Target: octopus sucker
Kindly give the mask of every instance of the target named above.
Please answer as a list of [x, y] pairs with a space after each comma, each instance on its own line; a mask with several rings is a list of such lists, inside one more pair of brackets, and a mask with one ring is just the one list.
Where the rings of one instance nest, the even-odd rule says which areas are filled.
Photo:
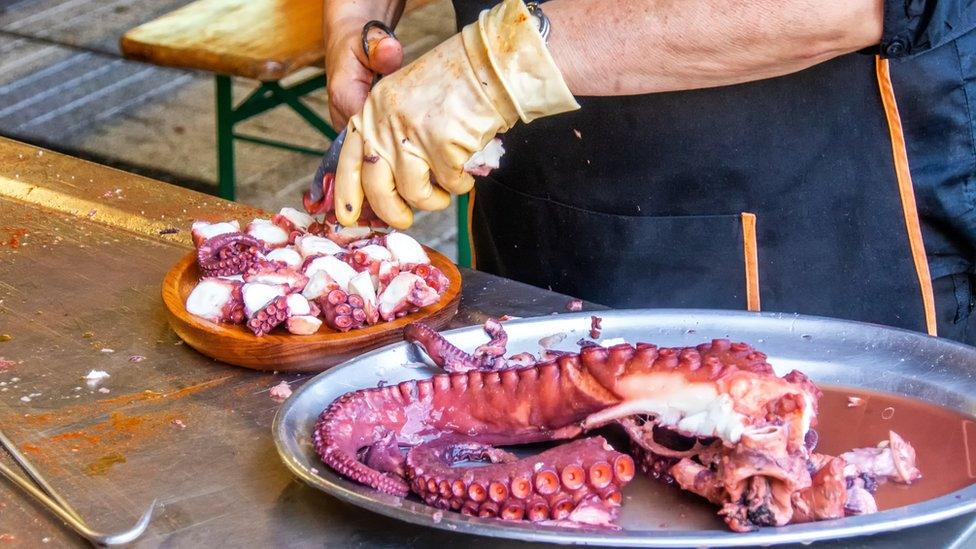
[[368, 315], [365, 310], [365, 303], [362, 297], [348, 293], [340, 289], [336, 288], [316, 300], [324, 315], [324, 320], [327, 325], [335, 330], [342, 332], [361, 327], [366, 324]]
[[252, 236], [241, 233], [222, 233], [207, 239], [197, 247], [197, 262], [202, 274], [206, 277], [229, 276], [243, 274], [261, 258], [264, 248], [260, 242]]
[[[800, 371], [777, 377], [765, 354], [745, 344], [718, 339], [692, 347], [670, 348], [614, 341], [609, 347], [584, 340], [578, 353], [564, 352], [505, 358], [507, 336], [501, 323], [491, 319], [484, 325], [489, 341], [469, 354], [426, 326], [414, 323], [405, 329], [405, 339], [420, 346], [434, 364], [448, 372], [428, 379], [401, 382], [395, 386], [353, 391], [337, 399], [320, 416], [311, 439], [324, 462], [350, 479], [402, 497], [410, 492], [432, 506], [469, 515], [570, 526], [584, 524], [611, 527], [623, 500], [622, 489], [640, 472], [704, 498], [719, 507], [718, 513], [735, 532], [877, 511], [872, 494], [880, 482], [912, 483], [920, 477], [911, 445], [895, 433], [877, 447], [856, 449], [835, 457], [815, 452], [819, 388]], [[594, 428], [619, 423], [632, 442], [626, 453], [614, 448], [601, 437], [576, 438]], [[503, 446], [562, 440], [562, 444], [521, 460]], [[362, 456], [383, 455], [379, 462]]]
[[[529, 520], [562, 520], [569, 516], [584, 497], [594, 494], [605, 499], [606, 487], [612, 482], [614, 486], [610, 493], [616, 493], [629, 481], [607, 477], [606, 483], [602, 477], [597, 485], [582, 479], [581, 483], [563, 484], [560, 471], [569, 470], [573, 472], [605, 467], [609, 470], [607, 462], [630, 457], [610, 449], [603, 437], [594, 437], [575, 441], [524, 459], [496, 461], [486, 458], [483, 452], [471, 452], [471, 445], [465, 445], [465, 451], [458, 452], [450, 442], [442, 443], [435, 442], [414, 447], [406, 454], [407, 478], [426, 478], [426, 487], [422, 490], [417, 489], [422, 483], [412, 482], [411, 487], [417, 495], [431, 494], [435, 485], [442, 497], [456, 496], [473, 514], [477, 508], [477, 516], [488, 516], [520, 520], [525, 514], [525, 500], [533, 501], [535, 506], [530, 505]], [[478, 461], [479, 456], [490, 462], [486, 466], [456, 467], [460, 461]], [[548, 464], [545, 468], [537, 470], [536, 465], [539, 461]]]

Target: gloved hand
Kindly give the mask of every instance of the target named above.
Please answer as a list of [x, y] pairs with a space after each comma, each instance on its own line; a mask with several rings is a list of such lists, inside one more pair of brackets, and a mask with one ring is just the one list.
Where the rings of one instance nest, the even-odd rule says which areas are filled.
[[414, 208], [432, 211], [448, 207], [451, 193], [465, 193], [474, 185], [473, 177], [462, 169], [472, 154], [482, 149], [497, 134], [508, 130], [520, 119], [525, 122], [579, 108], [538, 31], [538, 24], [521, 0], [505, 0], [500, 4], [481, 13], [479, 20], [412, 63], [381, 80], [371, 91], [361, 112], [351, 117], [336, 176], [335, 205], [337, 218], [343, 225], [354, 225], [361, 212], [364, 196], [378, 216], [392, 227], [403, 230], [412, 224]]

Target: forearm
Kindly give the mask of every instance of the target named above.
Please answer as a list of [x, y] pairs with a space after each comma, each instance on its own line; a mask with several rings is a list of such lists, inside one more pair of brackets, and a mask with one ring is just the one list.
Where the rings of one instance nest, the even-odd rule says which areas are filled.
[[353, 28], [358, 34], [364, 23], [372, 20], [380, 20], [392, 27], [396, 25], [403, 11], [405, 0], [324, 0], [324, 21], [325, 35], [329, 41], [339, 41], [343, 39], [343, 34]]
[[543, 5], [552, 22], [550, 49], [572, 92], [577, 95], [625, 95], [713, 87], [762, 79], [795, 72], [837, 56], [877, 44], [882, 32], [882, 0], [553, 0]]

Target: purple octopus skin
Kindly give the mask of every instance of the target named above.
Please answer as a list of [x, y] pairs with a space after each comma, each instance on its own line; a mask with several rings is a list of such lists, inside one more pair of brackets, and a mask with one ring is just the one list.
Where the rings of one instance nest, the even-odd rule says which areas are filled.
[[493, 359], [497, 357], [501, 357], [505, 354], [508, 341], [508, 337], [501, 322], [490, 317], [484, 324], [484, 331], [490, 336], [490, 341], [476, 348], [474, 353], [474, 357], [479, 358], [486, 358]]
[[263, 248], [260, 242], [252, 236], [242, 233], [226, 233], [209, 238], [200, 245], [197, 250], [197, 261], [202, 274], [206, 277], [239, 275], [247, 272], [255, 262], [259, 261]]
[[330, 327], [338, 331], [343, 332], [364, 327], [367, 323], [367, 315], [365, 309], [365, 303], [362, 297], [357, 295], [352, 295], [340, 289], [333, 289], [324, 296], [319, 298], [316, 302], [322, 310], [325, 322]]
[[412, 323], [404, 329], [404, 339], [420, 346], [437, 366], [450, 373], [459, 373], [478, 370], [485, 371], [498, 370], [510, 367], [526, 367], [534, 364], [538, 361], [531, 354], [525, 353], [516, 354], [506, 359], [503, 355], [506, 351], [507, 336], [501, 323], [493, 318], [485, 322], [485, 330], [491, 339], [488, 343], [478, 347], [474, 354], [465, 352], [451, 343], [439, 333], [422, 323]]
[[279, 296], [273, 300], [261, 310], [257, 312], [247, 321], [247, 325], [255, 335], [262, 336], [268, 333], [276, 327], [286, 321], [289, 315], [287, 308], [287, 296]]
[[[499, 446], [573, 438], [582, 432], [579, 423], [586, 417], [615, 403], [613, 396], [592, 393], [579, 379], [590, 377], [578, 356], [525, 368], [486, 372], [476, 370], [438, 375], [428, 379], [408, 381], [393, 385], [350, 392], [337, 399], [321, 415], [312, 436], [314, 446], [324, 462], [340, 474], [381, 491], [400, 496], [408, 495], [410, 485], [403, 479], [389, 472], [376, 470], [362, 463], [357, 457], [364, 448], [371, 448], [394, 432], [399, 446], [414, 446], [435, 441], [468, 442]], [[527, 395], [534, 395], [534, 405], [523, 414], [498, 414], [499, 410], [519, 410]], [[438, 411], [452, 409], [449, 415]]]
[[[581, 501], [590, 501], [594, 495], [608, 507], [618, 507], [621, 502], [621, 489], [635, 476], [635, 466], [631, 456], [613, 450], [602, 437], [593, 437], [572, 442], [523, 459], [516, 459], [510, 454], [486, 445], [472, 444], [432, 443], [411, 448], [406, 459], [407, 476], [412, 491], [428, 504], [441, 509], [459, 511], [463, 514], [512, 520], [526, 519], [535, 522], [546, 520], [566, 520]], [[461, 461], [490, 461], [488, 465], [477, 467], [454, 467]]]
[[486, 369], [483, 361], [473, 355], [462, 350], [452, 344], [439, 333], [426, 325], [421, 323], [413, 323], [404, 328], [403, 336], [405, 341], [417, 344], [422, 347], [434, 363], [439, 367], [450, 373], [458, 373]]

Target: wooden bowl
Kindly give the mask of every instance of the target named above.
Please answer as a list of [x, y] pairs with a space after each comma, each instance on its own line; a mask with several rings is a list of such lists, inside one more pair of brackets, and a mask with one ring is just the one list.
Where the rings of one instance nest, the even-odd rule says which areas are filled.
[[186, 298], [200, 279], [195, 251], [188, 254], [169, 270], [162, 283], [162, 295], [171, 327], [189, 345], [201, 353], [222, 362], [258, 370], [317, 372], [344, 361], [365, 351], [401, 340], [403, 327], [413, 322], [421, 321], [435, 328], [443, 328], [456, 313], [460, 299], [461, 279], [459, 270], [448, 258], [433, 250], [426, 249], [433, 265], [440, 269], [450, 280], [450, 285], [439, 302], [396, 320], [345, 332], [338, 332], [324, 325], [314, 335], [292, 335], [277, 327], [272, 333], [259, 337], [255, 335], [243, 325], [211, 322], [188, 313], [185, 308]]

